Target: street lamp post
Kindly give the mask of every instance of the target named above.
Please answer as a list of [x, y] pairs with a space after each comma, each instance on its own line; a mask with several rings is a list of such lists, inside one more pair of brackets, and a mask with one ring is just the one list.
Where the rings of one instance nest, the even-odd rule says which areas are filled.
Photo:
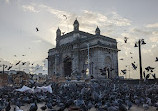
[[141, 45], [145, 45], [146, 43], [145, 44], [144, 39], [139, 39], [139, 41], [135, 43], [135, 47], [139, 47], [139, 58], [140, 72], [140, 80], [144, 79], [143, 78], [142, 73], [142, 64], [141, 51]]
[[87, 54], [88, 58], [88, 76], [90, 76], [90, 64], [89, 51], [89, 43], [87, 44], [88, 52], [88, 56]]
[[3, 63], [2, 67], [3, 65], [3, 75], [4, 73], [4, 69], [5, 65]]

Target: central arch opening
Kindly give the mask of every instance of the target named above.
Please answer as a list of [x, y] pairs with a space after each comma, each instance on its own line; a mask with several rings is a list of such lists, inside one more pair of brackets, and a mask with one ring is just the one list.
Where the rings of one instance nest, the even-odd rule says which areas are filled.
[[70, 78], [72, 71], [72, 61], [70, 57], [66, 57], [64, 60], [64, 75], [65, 77], [69, 76]]

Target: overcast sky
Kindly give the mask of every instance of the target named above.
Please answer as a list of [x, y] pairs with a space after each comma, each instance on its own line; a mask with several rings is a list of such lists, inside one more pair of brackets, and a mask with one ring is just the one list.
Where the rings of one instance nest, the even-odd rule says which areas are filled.
[[[143, 69], [149, 65], [150, 65], [156, 68], [154, 71], [158, 75], [158, 63], [154, 62], [156, 57], [158, 54], [158, 12], [157, 14], [158, 6], [158, 0], [0, 0], [0, 61], [0, 65], [3, 63], [7, 64], [11, 63], [14, 64], [19, 60], [27, 61], [29, 63], [35, 63], [34, 67], [38, 67], [46, 73], [47, 66], [45, 58], [48, 56], [48, 49], [55, 47], [55, 36], [56, 30], [59, 26], [62, 32], [69, 32], [73, 30], [73, 21], [77, 18], [80, 24], [80, 30], [94, 34], [96, 27], [99, 26], [102, 35], [108, 36], [116, 39], [118, 43], [118, 47], [121, 51], [119, 53], [119, 59], [123, 58], [125, 60], [121, 61], [119, 60], [119, 70], [126, 68], [126, 65], [131, 65], [131, 63], [135, 61], [137, 66], [139, 66], [138, 57], [138, 48], [134, 48], [135, 42], [143, 38], [147, 44], [142, 46]], [[134, 72], [131, 66], [130, 70], [130, 76], [133, 78], [139, 78], [139, 68]], [[128, 42], [126, 45], [123, 40], [125, 36], [128, 37]], [[39, 27], [39, 32], [36, 32], [35, 27]], [[127, 72], [127, 77], [129, 77], [129, 72]], [[67, 15], [67, 18], [62, 15]], [[131, 51], [134, 54], [130, 54]], [[1, 66], [0, 70], [2, 70]], [[133, 57], [133, 59], [130, 58]]]

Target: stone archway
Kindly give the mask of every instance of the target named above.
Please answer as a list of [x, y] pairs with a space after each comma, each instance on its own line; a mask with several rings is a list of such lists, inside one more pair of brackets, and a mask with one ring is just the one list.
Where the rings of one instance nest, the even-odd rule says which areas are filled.
[[111, 70], [112, 66], [112, 61], [110, 57], [108, 55], [105, 59], [106, 74], [107, 78], [112, 78], [112, 74]]
[[65, 77], [68, 76], [70, 77], [72, 72], [72, 59], [71, 58], [67, 56], [64, 60], [64, 75]]

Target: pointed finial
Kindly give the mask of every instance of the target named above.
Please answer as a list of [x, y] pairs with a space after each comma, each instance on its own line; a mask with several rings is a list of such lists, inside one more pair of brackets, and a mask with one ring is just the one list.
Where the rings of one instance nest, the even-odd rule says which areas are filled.
[[73, 26], [74, 24], [74, 31], [79, 31], [79, 23], [76, 17], [76, 21], [75, 19]]
[[56, 32], [57, 37], [61, 36], [61, 31], [59, 27], [58, 28]]
[[100, 35], [100, 30], [98, 26], [97, 27], [95, 31], [95, 34], [98, 35]]

